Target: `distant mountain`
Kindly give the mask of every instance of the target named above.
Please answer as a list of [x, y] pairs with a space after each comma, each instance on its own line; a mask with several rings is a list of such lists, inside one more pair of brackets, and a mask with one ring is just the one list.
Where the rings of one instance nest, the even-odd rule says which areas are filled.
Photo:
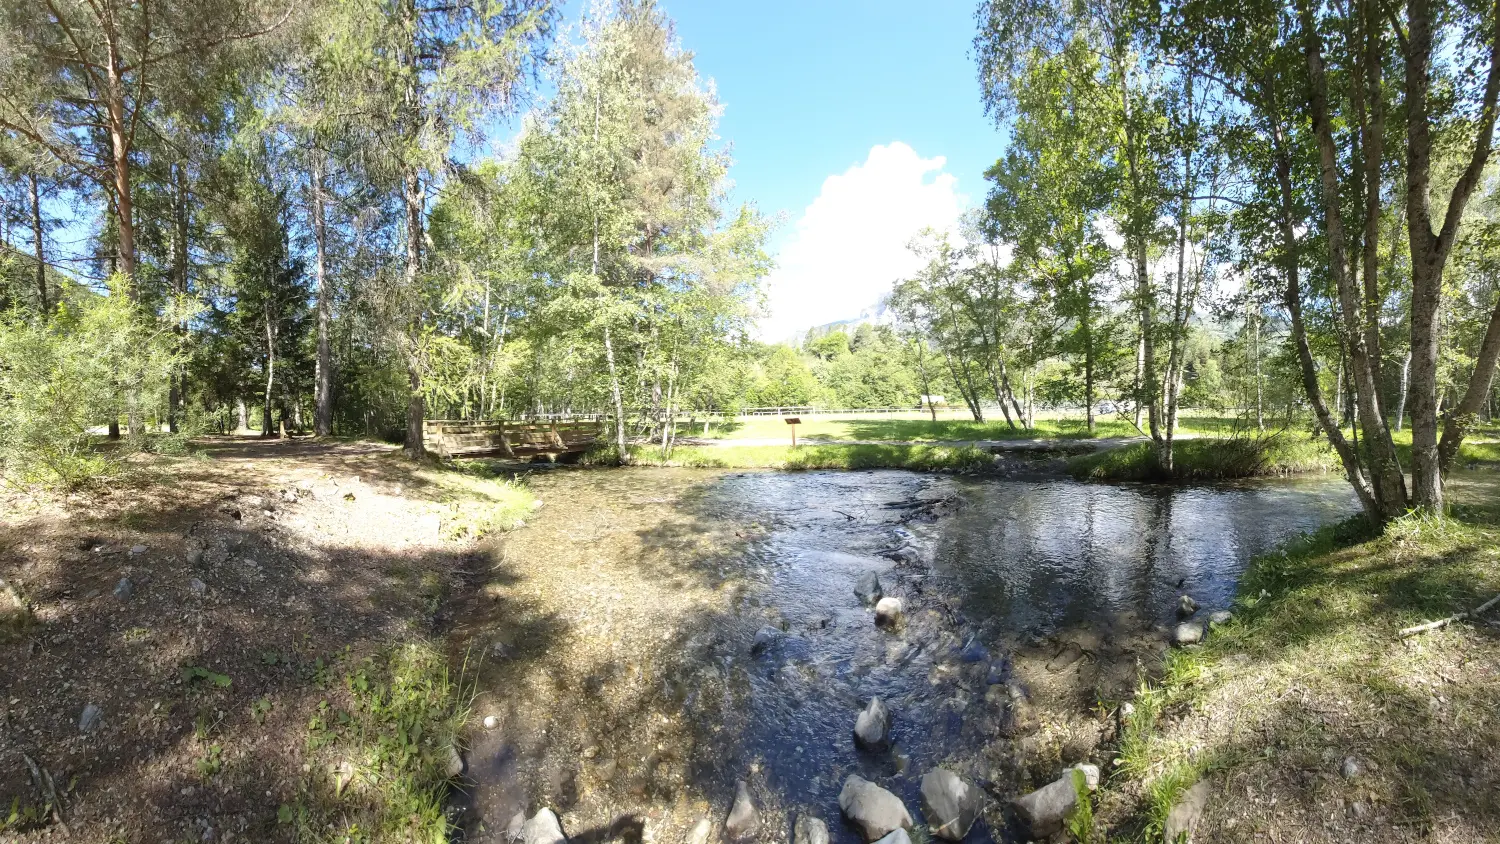
[[821, 336], [840, 330], [850, 333], [862, 324], [883, 325], [893, 325], [896, 319], [895, 314], [889, 307], [888, 297], [883, 297], [878, 302], [863, 309], [856, 316], [811, 327], [798, 333], [791, 339], [797, 343], [810, 336]]

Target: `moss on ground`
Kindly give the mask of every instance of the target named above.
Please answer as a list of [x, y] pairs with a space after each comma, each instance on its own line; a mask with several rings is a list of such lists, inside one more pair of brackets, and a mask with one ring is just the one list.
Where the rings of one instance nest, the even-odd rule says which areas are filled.
[[1143, 442], [1075, 457], [1068, 461], [1068, 473], [1081, 480], [1124, 481], [1202, 481], [1331, 471], [1338, 467], [1337, 458], [1325, 442], [1285, 434], [1268, 437], [1207, 437], [1179, 440], [1174, 443], [1172, 472], [1161, 468], [1153, 444]]
[[1257, 837], [1304, 841], [1491, 840], [1500, 820], [1500, 688], [1494, 666], [1500, 663], [1499, 613], [1402, 641], [1396, 635], [1402, 628], [1472, 609], [1500, 592], [1500, 519], [1494, 507], [1498, 481], [1491, 470], [1456, 478], [1449, 486], [1461, 500], [1450, 519], [1407, 517], [1375, 537], [1361, 520], [1335, 525], [1255, 560], [1243, 579], [1233, 621], [1213, 629], [1205, 646], [1170, 653], [1161, 680], [1142, 686], [1122, 724], [1112, 776], [1100, 800], [1099, 815], [1117, 840], [1158, 840], [1165, 816], [1184, 789], [1206, 777], [1215, 791], [1196, 838], [1217, 841]]

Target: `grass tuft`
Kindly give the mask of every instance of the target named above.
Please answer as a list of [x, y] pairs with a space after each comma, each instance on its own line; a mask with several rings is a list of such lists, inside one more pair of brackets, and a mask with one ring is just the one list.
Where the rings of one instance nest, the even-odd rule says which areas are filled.
[[444, 656], [430, 643], [408, 643], [346, 667], [342, 688], [325, 700], [309, 724], [308, 748], [311, 768], [295, 803], [284, 805], [279, 813], [280, 822], [294, 826], [298, 841], [446, 844], [450, 831], [443, 812], [453, 754], [458, 751], [461, 732], [470, 715], [471, 689], [460, 679], [455, 679]]

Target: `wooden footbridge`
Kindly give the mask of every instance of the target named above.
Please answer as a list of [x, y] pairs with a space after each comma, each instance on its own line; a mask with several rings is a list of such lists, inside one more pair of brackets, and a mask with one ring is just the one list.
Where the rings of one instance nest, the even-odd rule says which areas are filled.
[[478, 422], [459, 420], [426, 420], [423, 437], [428, 449], [443, 459], [462, 457], [500, 456], [512, 458], [543, 456], [555, 459], [559, 456], [579, 454], [589, 449], [601, 435], [603, 427], [601, 422], [554, 422], [546, 423]]

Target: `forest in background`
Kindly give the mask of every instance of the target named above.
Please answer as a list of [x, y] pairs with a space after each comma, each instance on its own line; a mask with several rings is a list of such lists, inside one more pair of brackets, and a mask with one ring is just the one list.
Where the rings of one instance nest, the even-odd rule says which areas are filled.
[[[1493, 374], [1500, 351], [1493, 133], [1499, 76], [1493, 7], [1416, 2], [1396, 17], [1369, 1], [1345, 7], [1110, 0], [1065, 4], [988, 0], [977, 9], [974, 48], [985, 107], [1011, 139], [987, 175], [990, 194], [956, 231], [912, 233], [924, 270], [892, 284], [888, 323], [812, 333], [795, 345], [755, 341], [771, 220], [725, 199], [730, 156], [715, 131], [720, 104], [655, 2], [601, 3], [568, 29], [545, 0], [500, 3], [350, 0], [289, 3], [52, 0], [5, 6], [0, 42], [0, 310], [0, 449], [9, 476], [78, 482], [110, 468], [93, 431], [141, 448], [174, 449], [206, 430], [396, 438], [422, 457], [423, 419], [603, 415], [620, 455], [630, 439], [674, 432], [681, 418], [759, 406], [916, 407], [922, 395], [944, 395], [979, 419], [1029, 429], [1042, 408], [1129, 420], [1170, 475], [1180, 411], [1191, 406], [1239, 416], [1245, 432], [1312, 431], [1329, 442], [1373, 519], [1442, 505], [1441, 479], [1471, 425], [1494, 414]], [[494, 155], [485, 144], [513, 122], [516, 140]], [[1393, 436], [1409, 423], [1413, 450], [1403, 466]]]

